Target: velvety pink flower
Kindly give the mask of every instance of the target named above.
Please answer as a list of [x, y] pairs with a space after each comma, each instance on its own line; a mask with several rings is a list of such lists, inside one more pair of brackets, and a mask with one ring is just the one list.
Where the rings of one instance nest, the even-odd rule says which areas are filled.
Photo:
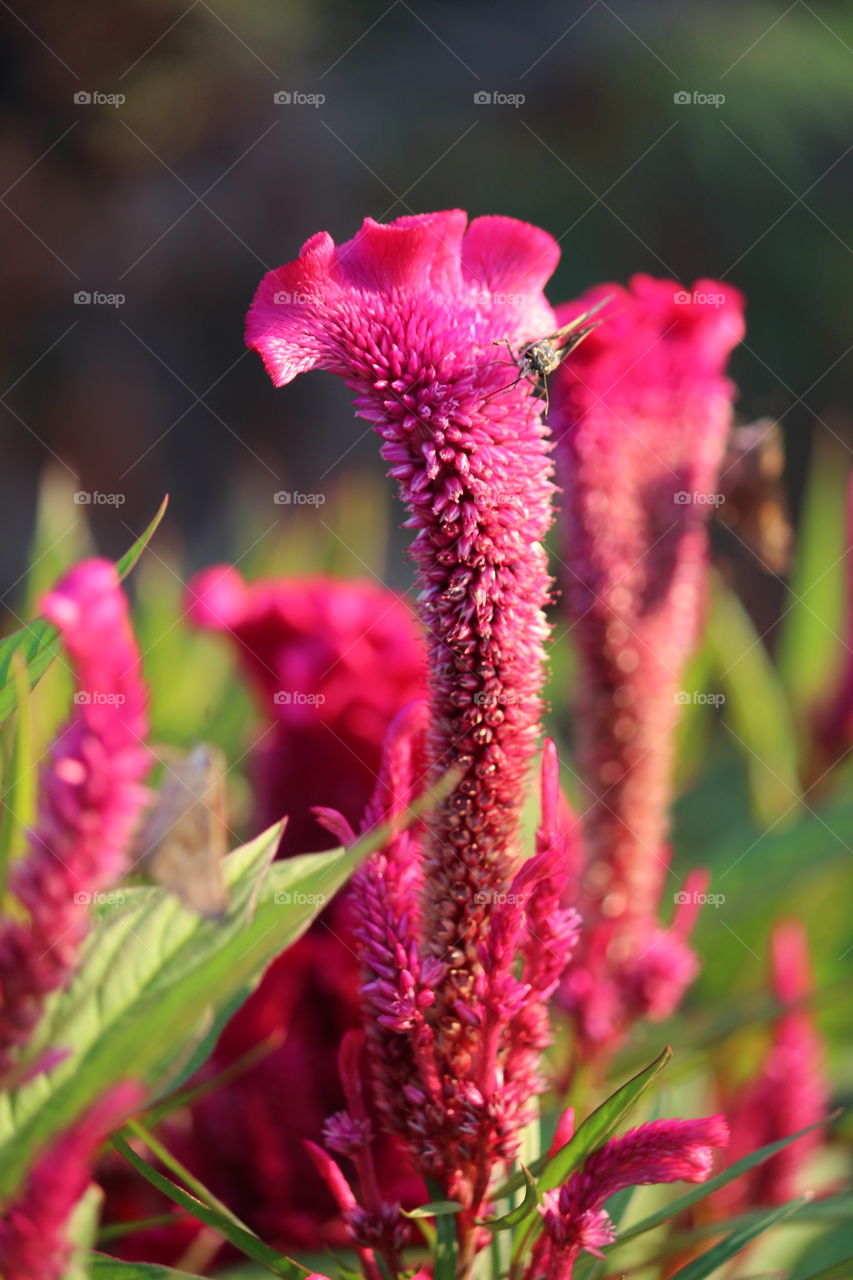
[[[777, 923], [771, 936], [773, 993], [784, 1009], [774, 1025], [772, 1039], [757, 1075], [725, 1103], [732, 1127], [731, 1162], [814, 1123], [828, 1114], [829, 1090], [823, 1067], [822, 1043], [808, 1005], [814, 991], [805, 932], [799, 920]], [[815, 1129], [719, 1192], [714, 1197], [714, 1206], [722, 1217], [763, 1205], [784, 1204], [803, 1191], [803, 1178], [810, 1157], [823, 1140], [821, 1129]]]
[[[585, 796], [584, 827], [587, 861], [581, 910], [589, 930], [583, 949], [596, 952], [593, 987], [648, 945], [649, 924], [656, 920], [668, 866], [666, 847], [674, 731], [685, 664], [697, 637], [707, 580], [707, 516], [711, 512], [731, 416], [732, 385], [722, 376], [727, 357], [744, 332], [741, 296], [729, 286], [699, 280], [690, 294], [673, 282], [637, 275], [626, 289], [614, 284], [600, 285], [557, 313], [563, 324], [610, 295], [600, 313], [602, 321], [551, 379], [551, 420], [556, 442], [559, 479], [564, 490], [565, 575], [564, 592], [567, 620], [580, 657], [574, 725]], [[692, 964], [684, 952], [672, 958], [684, 981], [690, 979]], [[600, 1034], [588, 1021], [581, 1033], [591, 1041]]]
[[[339, 374], [356, 392], [357, 413], [374, 425], [408, 511], [429, 656], [430, 702], [429, 766], [433, 777], [456, 763], [466, 776], [437, 813], [426, 847], [426, 935], [431, 952], [441, 961], [449, 948], [463, 950], [465, 963], [451, 966], [437, 1001], [444, 1016], [459, 996], [455, 975], [476, 969], [488, 914], [477, 894], [507, 887], [527, 766], [534, 750], [541, 703], [545, 603], [550, 585], [542, 539], [550, 524], [551, 472], [545, 435], [529, 383], [507, 386], [517, 372], [500, 343], [520, 344], [553, 329], [553, 315], [541, 291], [557, 260], [557, 245], [545, 232], [510, 219], [484, 216], [467, 225], [464, 213], [456, 211], [399, 219], [385, 227], [368, 219], [354, 239], [338, 247], [325, 232], [307, 241], [299, 258], [264, 278], [248, 316], [247, 342], [258, 350], [277, 386], [315, 367]], [[446, 1031], [464, 1059], [474, 1038], [445, 1015]]]
[[73, 715], [54, 742], [40, 776], [38, 814], [29, 854], [13, 868], [9, 886], [28, 916], [26, 920], [0, 920], [0, 1077], [12, 1063], [14, 1050], [26, 1041], [48, 994], [65, 984], [77, 963], [80, 946], [87, 932], [92, 894], [115, 882], [125, 869], [129, 839], [147, 797], [141, 783], [151, 763], [144, 741], [147, 730], [146, 701], [138, 651], [115, 567], [107, 561], [91, 560], [74, 567], [42, 603], [43, 615], [58, 627], [77, 679]]
[[5, 1280], [58, 1280], [63, 1275], [72, 1248], [65, 1235], [68, 1220], [91, 1180], [91, 1165], [97, 1149], [111, 1131], [119, 1126], [142, 1100], [142, 1090], [131, 1081], [114, 1087], [52, 1144], [32, 1168], [25, 1186], [0, 1219], [0, 1272]]
[[198, 625], [219, 632], [235, 645], [268, 727], [252, 759], [257, 825], [262, 829], [288, 814], [282, 849], [285, 855], [329, 848], [328, 834], [316, 822], [311, 808], [321, 804], [339, 809], [352, 825], [359, 821], [375, 785], [383, 737], [393, 716], [409, 701], [423, 694], [426, 675], [422, 636], [405, 601], [379, 584], [320, 575], [245, 582], [235, 568], [221, 564], [196, 575], [186, 588], [190, 618]]
[[714, 1148], [726, 1147], [729, 1137], [727, 1122], [719, 1115], [697, 1120], [659, 1120], [636, 1127], [592, 1153], [563, 1187], [545, 1193], [539, 1210], [545, 1231], [535, 1249], [528, 1272], [530, 1276], [546, 1275], [547, 1280], [570, 1280], [574, 1263], [583, 1250], [601, 1258], [601, 1249], [615, 1240], [615, 1230], [603, 1205], [615, 1193], [631, 1186], [687, 1181], [700, 1184], [711, 1175]]
[[551, 331], [555, 321], [541, 291], [558, 257], [555, 241], [535, 228], [504, 218], [467, 219], [457, 210], [378, 225], [369, 219], [353, 240], [339, 247], [324, 233], [308, 241], [298, 259], [265, 277], [248, 316], [247, 341], [258, 350], [277, 386], [314, 367], [337, 373], [355, 390], [357, 412], [374, 425], [409, 515], [429, 664], [429, 717], [425, 769], [430, 780], [456, 765], [463, 775], [455, 790], [431, 816], [417, 842], [420, 889], [415, 904], [392, 855], [366, 883], [362, 928], [370, 933], [368, 1001], [382, 1000], [384, 1032], [397, 1039], [398, 1111], [394, 1125], [405, 1133], [417, 1165], [464, 1202], [469, 1220], [458, 1225], [465, 1252], [475, 1237], [473, 1219], [487, 1193], [493, 1165], [513, 1149], [520, 1099], [502, 1084], [500, 1068], [511, 1060], [506, 1027], [518, 1015], [521, 983], [510, 971], [526, 930], [524, 910], [495, 911], [493, 897], [511, 892], [524, 787], [542, 710], [544, 615], [550, 584], [542, 541], [551, 521], [551, 469], [539, 401], [507, 352]]

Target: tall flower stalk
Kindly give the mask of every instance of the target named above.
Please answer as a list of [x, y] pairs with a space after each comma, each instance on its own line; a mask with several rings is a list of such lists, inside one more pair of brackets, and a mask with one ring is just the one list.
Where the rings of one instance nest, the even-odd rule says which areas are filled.
[[601, 322], [552, 379], [551, 412], [563, 498], [566, 618], [580, 655], [575, 730], [584, 788], [584, 833], [587, 862], [581, 908], [587, 925], [584, 948], [568, 994], [587, 1053], [616, 1038], [637, 1012], [670, 1013], [695, 968], [684, 943], [692, 912], [682, 910], [665, 938], [656, 923], [668, 871], [667, 829], [675, 729], [685, 666], [697, 636], [707, 582], [707, 518], [717, 498], [718, 475], [732, 416], [732, 387], [723, 374], [726, 358], [743, 333], [742, 301], [735, 289], [710, 281], [698, 281], [691, 293], [672, 282], [637, 275], [627, 287], [600, 285], [558, 313], [563, 324], [609, 297], [600, 312]]
[[[503, 1084], [509, 1049], [502, 1037], [524, 999], [511, 984], [516, 952], [532, 926], [526, 911], [502, 901], [512, 887], [523, 793], [541, 716], [545, 628], [543, 611], [551, 586], [542, 542], [551, 522], [552, 470], [539, 402], [506, 353], [554, 329], [554, 317], [541, 291], [557, 260], [556, 243], [534, 227], [503, 218], [479, 218], [467, 226], [463, 212], [402, 218], [385, 227], [368, 220], [354, 239], [338, 247], [325, 232], [307, 241], [299, 258], [264, 278], [248, 316], [247, 336], [278, 386], [311, 369], [324, 368], [342, 377], [355, 390], [357, 411], [381, 435], [383, 456], [406, 504], [427, 642], [430, 692], [424, 767], [428, 779], [456, 766], [461, 781], [429, 820], [421, 837], [417, 908], [420, 979], [409, 969], [399, 974], [398, 946], [408, 955], [401, 922], [412, 930], [412, 912], [387, 898], [370, 909], [384, 929], [389, 972], [430, 992], [410, 1016], [395, 977], [382, 975], [399, 1024], [389, 1030], [414, 1034], [419, 1080], [407, 1099], [430, 1131], [409, 1139], [420, 1168], [465, 1205], [459, 1234], [473, 1241], [475, 1219], [488, 1196], [492, 1167], [514, 1154], [522, 1109]], [[518, 890], [520, 898], [543, 893], [541, 871]]]

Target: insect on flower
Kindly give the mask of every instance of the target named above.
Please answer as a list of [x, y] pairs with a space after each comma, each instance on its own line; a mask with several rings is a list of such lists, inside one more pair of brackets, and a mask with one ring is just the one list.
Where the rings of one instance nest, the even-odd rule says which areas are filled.
[[224, 815], [224, 756], [218, 748], [201, 743], [175, 764], [167, 764], [166, 777], [136, 841], [138, 855], [148, 873], [158, 884], [175, 893], [188, 908], [207, 918], [221, 917], [227, 909], [227, 894], [222, 876], [221, 860], [226, 850], [226, 827]]
[[547, 385], [544, 380], [558, 369], [563, 362], [602, 320], [588, 321], [611, 299], [609, 295], [547, 337], [529, 341], [515, 351], [508, 339], [499, 340], [492, 345], [505, 345], [518, 372], [515, 380], [485, 398], [487, 400], [512, 389], [525, 379], [537, 389], [543, 390], [547, 407], [548, 400]]

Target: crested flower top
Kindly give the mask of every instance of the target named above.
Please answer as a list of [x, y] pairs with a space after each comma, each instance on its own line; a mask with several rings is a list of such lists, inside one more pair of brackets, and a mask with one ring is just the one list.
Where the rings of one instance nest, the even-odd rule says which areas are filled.
[[635, 396], [645, 387], [661, 391], [683, 386], [686, 379], [718, 382], [728, 355], [744, 336], [743, 297], [734, 287], [706, 279], [697, 280], [689, 292], [676, 282], [639, 274], [632, 277], [627, 287], [614, 283], [596, 285], [579, 298], [557, 309], [561, 326], [608, 298], [595, 318], [604, 322], [596, 325], [561, 369], [560, 383], [585, 388], [591, 397], [607, 392], [622, 400]]
[[[545, 231], [500, 215], [476, 218], [466, 228], [467, 216], [461, 209], [431, 214], [402, 217], [385, 226], [368, 218], [352, 240], [337, 246], [326, 231], [309, 238], [297, 259], [267, 274], [258, 290], [247, 319], [247, 344], [259, 352], [274, 383], [280, 387], [308, 369], [326, 368], [351, 379], [357, 371], [373, 381], [377, 356], [391, 359], [399, 378], [411, 371], [423, 375], [425, 354], [436, 360], [439, 379], [462, 361], [471, 364], [472, 348], [505, 338], [518, 344], [545, 335], [554, 328], [554, 316], [541, 291], [560, 257], [557, 244]], [[426, 389], [439, 393], [432, 379], [422, 378]]]

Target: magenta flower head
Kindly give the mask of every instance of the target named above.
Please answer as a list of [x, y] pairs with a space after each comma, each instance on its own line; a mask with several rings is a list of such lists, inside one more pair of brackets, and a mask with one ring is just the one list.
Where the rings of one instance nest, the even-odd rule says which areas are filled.
[[[777, 922], [771, 937], [772, 980], [775, 997], [784, 1008], [773, 1029], [772, 1039], [757, 1075], [743, 1086], [727, 1104], [732, 1126], [731, 1161], [736, 1161], [759, 1147], [783, 1138], [824, 1118], [829, 1110], [829, 1090], [823, 1067], [823, 1048], [808, 1003], [814, 992], [806, 934], [799, 920]], [[803, 1175], [810, 1157], [822, 1141], [822, 1129], [815, 1129], [716, 1194], [714, 1200], [721, 1215], [732, 1214], [762, 1205], [784, 1204], [803, 1191]]]
[[729, 1135], [725, 1117], [719, 1115], [697, 1120], [660, 1120], [644, 1124], [607, 1143], [591, 1154], [563, 1187], [545, 1193], [540, 1210], [545, 1231], [535, 1250], [528, 1275], [544, 1275], [547, 1280], [570, 1280], [575, 1261], [583, 1250], [601, 1258], [603, 1246], [613, 1243], [616, 1232], [603, 1204], [615, 1193], [631, 1186], [687, 1181], [699, 1184], [708, 1178], [712, 1169], [713, 1149], [727, 1146]]
[[707, 578], [706, 522], [717, 496], [719, 470], [731, 418], [732, 386], [722, 374], [729, 353], [744, 334], [741, 297], [732, 287], [700, 279], [690, 294], [673, 282], [636, 275], [627, 287], [600, 285], [557, 313], [563, 324], [609, 295], [600, 323], [552, 378], [551, 412], [564, 505], [567, 617], [581, 656], [576, 724], [580, 759], [591, 802], [585, 825], [589, 859], [588, 884], [606, 918], [645, 917], [656, 911], [665, 869], [662, 859], [670, 794], [670, 765], [683, 669], [696, 638]]
[[454, 211], [399, 219], [385, 227], [368, 219], [354, 239], [338, 247], [325, 232], [306, 242], [299, 258], [266, 276], [248, 315], [247, 340], [261, 355], [277, 386], [310, 369], [326, 369], [345, 379], [355, 392], [357, 410], [382, 437], [382, 452], [408, 509], [428, 653], [430, 701], [427, 768], [434, 777], [456, 764], [464, 777], [433, 819], [424, 849], [424, 936], [436, 961], [453, 960], [436, 995], [441, 1038], [454, 1043], [455, 1070], [466, 1071], [478, 1034], [450, 1014], [471, 974], [480, 970], [490, 892], [506, 889], [512, 865], [527, 767], [533, 754], [542, 702], [544, 616], [550, 585], [542, 540], [551, 522], [551, 466], [535, 393], [506, 351], [552, 331], [555, 319], [541, 291], [558, 258], [557, 244], [544, 232], [509, 218], [482, 217], [467, 225], [464, 212]]
[[112, 1130], [119, 1126], [142, 1101], [142, 1090], [134, 1082], [125, 1082], [114, 1087], [69, 1128], [35, 1164], [21, 1193], [0, 1218], [0, 1274], [7, 1280], [56, 1280], [65, 1275], [71, 1247], [65, 1235], [68, 1220], [90, 1181], [92, 1161], [98, 1148]]
[[128, 843], [147, 796], [141, 783], [150, 765], [144, 739], [147, 731], [146, 696], [126, 602], [113, 564], [93, 559], [74, 568], [42, 602], [44, 615], [58, 627], [75, 672], [74, 714], [54, 742], [40, 778], [39, 809], [29, 854], [13, 869], [9, 885], [29, 919], [0, 921], [0, 1077], [11, 1064], [13, 1050], [26, 1041], [48, 994], [64, 984], [77, 964], [79, 948], [86, 934], [92, 894], [115, 882], [125, 869]]
[[221, 564], [196, 575], [187, 587], [188, 614], [197, 625], [220, 633], [234, 644], [268, 725], [252, 758], [258, 826], [263, 828], [288, 814], [282, 850], [285, 855], [327, 848], [330, 840], [311, 814], [311, 806], [323, 804], [340, 810], [352, 825], [358, 822], [373, 790], [386, 729], [403, 705], [424, 693], [426, 672], [420, 628], [406, 601], [382, 586], [364, 580], [346, 581], [321, 574], [246, 583], [235, 568]]

